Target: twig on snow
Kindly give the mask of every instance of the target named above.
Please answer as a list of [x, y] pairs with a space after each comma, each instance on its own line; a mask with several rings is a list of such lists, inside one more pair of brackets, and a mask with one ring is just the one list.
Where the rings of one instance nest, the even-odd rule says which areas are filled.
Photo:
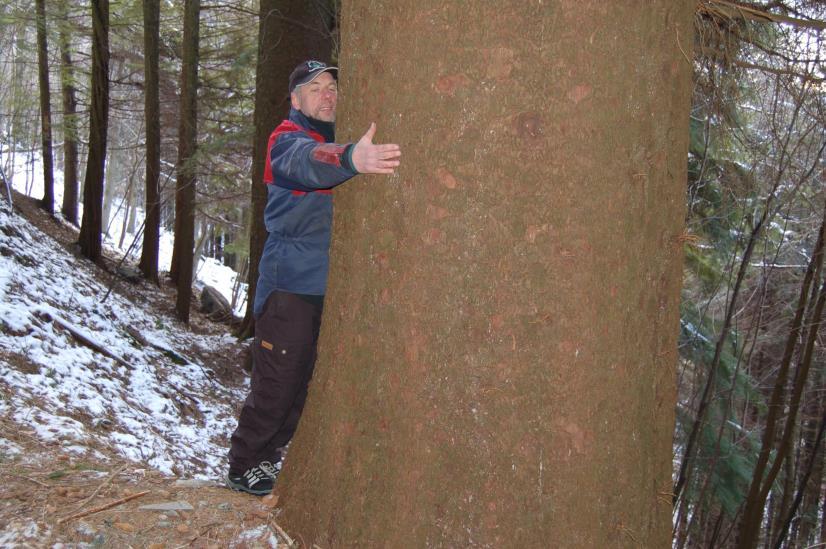
[[72, 325], [67, 321], [45, 310], [40, 309], [37, 314], [45, 320], [50, 321], [56, 324], [66, 330], [77, 340], [84, 345], [105, 356], [112, 359], [131, 370], [132, 366], [122, 358], [113, 353], [100, 344], [93, 340], [77, 328]]

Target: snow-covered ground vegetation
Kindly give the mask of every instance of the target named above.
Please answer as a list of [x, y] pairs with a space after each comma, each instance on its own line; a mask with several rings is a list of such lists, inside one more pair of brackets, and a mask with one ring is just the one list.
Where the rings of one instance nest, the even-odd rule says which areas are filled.
[[[150, 298], [129, 298], [124, 292], [114, 291], [107, 296], [108, 288], [92, 264], [70, 253], [9, 208], [6, 199], [0, 201], [0, 416], [36, 433], [41, 440], [57, 442], [74, 454], [94, 453], [100, 459], [97, 449], [103, 447], [168, 474], [200, 478], [217, 478], [223, 470], [229, 435], [235, 424], [235, 407], [244, 398], [244, 381], [229, 383], [219, 378], [206, 357], [236, 355], [239, 344], [226, 332], [200, 336], [149, 306]], [[0, 448], [14, 448], [0, 433]], [[153, 291], [148, 285], [142, 290], [150, 296]]]

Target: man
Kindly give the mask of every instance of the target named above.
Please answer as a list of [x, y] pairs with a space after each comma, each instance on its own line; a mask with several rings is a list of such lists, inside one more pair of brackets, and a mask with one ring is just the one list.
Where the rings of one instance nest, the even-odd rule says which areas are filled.
[[259, 266], [259, 277], [253, 309], [256, 321], [251, 388], [239, 418], [238, 426], [232, 436], [229, 457], [230, 469], [226, 481], [229, 487], [257, 495], [269, 493], [280, 469], [281, 449], [292, 438], [303, 408], [314, 365], [326, 284], [332, 216], [332, 188], [359, 174], [392, 174], [399, 164], [400, 148], [394, 144], [372, 144], [376, 128], [375, 122], [356, 144], [334, 144], [338, 69], [317, 61], [305, 61], [292, 72], [289, 82], [291, 108], [288, 120], [283, 121], [270, 136], [264, 178], [269, 193], [264, 215], [268, 236]]

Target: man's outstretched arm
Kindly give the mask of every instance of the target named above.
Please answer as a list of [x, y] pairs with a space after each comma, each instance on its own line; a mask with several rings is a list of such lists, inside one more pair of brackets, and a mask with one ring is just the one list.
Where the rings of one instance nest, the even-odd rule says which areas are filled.
[[354, 144], [319, 143], [302, 132], [289, 132], [280, 135], [270, 151], [270, 160], [273, 173], [293, 181], [300, 182], [302, 186], [310, 188], [329, 188], [344, 182], [358, 173], [371, 174], [392, 174], [400, 162], [400, 147], [395, 144], [373, 144], [372, 139], [376, 132], [376, 126], [373, 122], [367, 132]]

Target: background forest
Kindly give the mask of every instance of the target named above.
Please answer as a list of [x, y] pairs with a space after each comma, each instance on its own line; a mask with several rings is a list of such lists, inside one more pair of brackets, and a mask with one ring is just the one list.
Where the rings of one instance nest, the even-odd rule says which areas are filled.
[[[682, 240], [685, 262], [677, 372], [677, 422], [674, 435], [674, 486], [672, 495], [675, 547], [826, 547], [826, 443], [826, 359], [821, 322], [826, 301], [826, 273], [823, 269], [826, 165], [826, 4], [817, 0], [734, 2], [708, 0], [697, 3], [694, 37], [677, 37], [694, 70], [685, 231]], [[286, 109], [286, 77], [296, 62], [308, 55], [336, 60], [337, 1], [290, 2], [239, 0], [233, 2], [96, 0], [89, 5], [65, 0], [7, 0], [0, 8], [0, 161], [3, 180], [30, 192], [37, 175], [45, 180], [44, 208], [80, 228], [81, 253], [96, 261], [100, 254], [100, 235], [120, 235], [112, 244], [152, 282], [167, 271], [178, 286], [178, 317], [188, 321], [194, 258], [211, 257], [239, 272], [239, 281], [254, 281], [262, 242], [260, 181], [263, 141]], [[171, 265], [158, 264], [159, 233], [174, 233], [175, 249]], [[239, 284], [233, 299], [251, 301], [254, 284]], [[251, 333], [249, 315], [238, 334]], [[117, 217], [124, 224], [115, 231], [111, 225]]]

